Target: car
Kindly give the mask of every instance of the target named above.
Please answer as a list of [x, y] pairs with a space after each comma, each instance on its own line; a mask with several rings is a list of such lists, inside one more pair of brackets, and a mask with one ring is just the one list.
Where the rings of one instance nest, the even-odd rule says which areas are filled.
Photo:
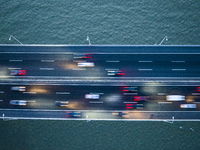
[[56, 106], [59, 106], [64, 107], [68, 106], [69, 101], [56, 101]]
[[91, 58], [91, 54], [75, 54], [74, 57], [74, 59], [86, 59]]
[[24, 86], [14, 86], [10, 88], [12, 89], [10, 90], [15, 91], [22, 91], [22, 92], [26, 90], [26, 87]]
[[108, 70], [108, 75], [111, 76], [120, 76], [124, 75], [124, 72], [119, 70]]
[[11, 70], [10, 75], [17, 76], [21, 76], [26, 75], [26, 70]]
[[197, 108], [196, 104], [182, 104], [181, 103], [180, 108]]
[[100, 95], [99, 97], [99, 94], [85, 94], [85, 99], [99, 99]]
[[145, 96], [134, 96], [134, 101], [148, 101], [149, 99], [149, 97]]
[[137, 87], [123, 87], [123, 92], [137, 92]]
[[78, 111], [71, 111], [67, 112], [67, 113], [66, 117], [71, 118], [81, 118], [82, 117], [82, 113]]
[[92, 62], [78, 62], [78, 67], [94, 67], [94, 63]]
[[185, 100], [185, 96], [181, 95], [167, 95], [166, 98], [167, 101], [184, 101]]
[[133, 103], [127, 103], [126, 106], [127, 109], [143, 109], [143, 104]]
[[127, 113], [121, 112], [115, 112], [111, 113], [115, 116], [118, 116], [123, 117], [121, 116], [127, 115]]
[[10, 104], [13, 105], [26, 105], [27, 103], [27, 101], [23, 100], [10, 100]]

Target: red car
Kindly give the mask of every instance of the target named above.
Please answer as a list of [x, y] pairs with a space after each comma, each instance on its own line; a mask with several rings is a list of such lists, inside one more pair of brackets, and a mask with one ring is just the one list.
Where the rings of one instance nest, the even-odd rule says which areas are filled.
[[19, 76], [27, 75], [26, 74], [26, 70], [11, 70], [10, 75]]
[[149, 97], [145, 96], [134, 96], [134, 101], [148, 101], [149, 99]]
[[108, 73], [108, 75], [113, 76], [120, 76], [124, 75], [124, 72], [123, 71], [115, 70], [109, 70]]

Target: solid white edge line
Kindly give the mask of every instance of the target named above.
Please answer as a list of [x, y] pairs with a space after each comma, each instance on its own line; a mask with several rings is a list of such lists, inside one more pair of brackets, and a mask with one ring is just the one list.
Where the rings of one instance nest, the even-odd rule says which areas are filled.
[[0, 100], [0, 101], [4, 101], [2, 100]]
[[4, 91], [0, 91], [0, 93], [4, 93]]

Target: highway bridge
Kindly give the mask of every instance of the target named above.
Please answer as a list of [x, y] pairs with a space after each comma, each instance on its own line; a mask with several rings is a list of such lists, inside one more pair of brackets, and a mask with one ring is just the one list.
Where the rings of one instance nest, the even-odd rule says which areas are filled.
[[[200, 46], [163, 46], [159, 45], [151, 46], [114, 46], [91, 45], [87, 46], [83, 45], [78, 46], [58, 45], [0, 45], [0, 117], [3, 119], [30, 119], [93, 120], [120, 120], [169, 121], [178, 120], [195, 121], [200, 119], [199, 111], [200, 107]], [[12, 73], [20, 70], [25, 70], [26, 74]], [[168, 97], [176, 97], [172, 100]]]

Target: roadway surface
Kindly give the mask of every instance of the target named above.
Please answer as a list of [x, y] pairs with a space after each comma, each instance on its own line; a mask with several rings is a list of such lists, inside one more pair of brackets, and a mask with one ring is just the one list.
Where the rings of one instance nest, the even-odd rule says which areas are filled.
[[[87, 120], [94, 119], [100, 120], [107, 119], [105, 120], [114, 119], [122, 119], [155, 120], [164, 120], [173, 118], [183, 120], [183, 119], [190, 120], [200, 119], [199, 111], [200, 107], [200, 87], [196, 86], [134, 86], [138, 90], [135, 92], [124, 92], [123, 89], [124, 86], [94, 86], [62, 85], [23, 85], [27, 89], [24, 91], [11, 91], [11, 87], [14, 85], [1, 85], [0, 88], [0, 111], [3, 116], [4, 113], [4, 117], [15, 118], [24, 118], [51, 119], [69, 119], [66, 112], [75, 111], [81, 112], [82, 116], [77, 118], [71, 118], [74, 119], [83, 119]], [[185, 95], [185, 101], [179, 101], [177, 102], [167, 101], [166, 95]], [[10, 100], [27, 100], [27, 105], [23, 106], [17, 106], [9, 104]], [[92, 93], [100, 94], [100, 98], [96, 100], [89, 99], [85, 99], [85, 94], [89, 94]], [[196, 104], [197, 108], [180, 108], [180, 104]], [[57, 106], [55, 102], [68, 102], [68, 106]], [[136, 105], [140, 105], [143, 107], [135, 108], [127, 107], [133, 104]], [[126, 114], [120, 117], [116, 115], [117, 112], [122, 112]], [[148, 98], [144, 101], [137, 101], [138, 97]], [[14, 86], [20, 86], [19, 84]]]
[[[25, 52], [23, 52], [17, 47], [15, 52], [3, 52], [0, 49], [0, 62], [1, 60], [0, 69], [0, 75], [2, 78], [9, 77], [11, 70], [20, 69], [28, 71], [26, 77], [50, 76], [55, 77], [102, 77], [106, 78], [112, 76], [108, 76], [108, 70], [119, 70], [124, 71], [125, 75], [119, 78], [135, 78], [152, 77], [157, 78], [161, 77], [168, 78], [172, 77], [181, 78], [191, 79], [192, 77], [200, 79], [199, 74], [200, 76], [200, 53], [183, 53], [174, 51], [170, 53], [166, 53], [165, 47], [161, 47], [157, 46], [158, 52], [152, 52], [148, 49], [142, 52], [134, 51], [128, 54], [126, 53], [101, 53], [101, 50], [91, 53], [92, 58], [86, 59], [74, 59], [74, 55], [78, 52], [59, 52], [49, 53], [47, 52], [43, 53], [30, 51], [29, 49]], [[94, 62], [94, 67], [79, 67], [77, 63], [83, 61], [90, 62]], [[195, 50], [200, 48], [198, 47], [194, 47]], [[92, 47], [86, 47], [90, 49]], [[18, 48], [19, 52], [16, 52]]]
[[[170, 121], [174, 118], [180, 120], [196, 120], [200, 119], [199, 111], [200, 107], [199, 105], [200, 95], [198, 86], [200, 86], [199, 78], [200, 70], [200, 46], [97, 46], [72, 46], [60, 45], [56, 46], [16, 45], [0, 45], [0, 113], [3, 119], [16, 118], [25, 119], [29, 118], [36, 119], [76, 119], [119, 120], [123, 119], [130, 120], [165, 120]], [[167, 95], [184, 95], [187, 100], [179, 102], [170, 102], [165, 100]], [[11, 76], [9, 71], [18, 69], [27, 70], [27, 76]], [[14, 106], [9, 104], [9, 100], [28, 100], [27, 106]], [[136, 86], [139, 92], [133, 93], [126, 93], [122, 92], [123, 86]], [[100, 93], [100, 100], [86, 100], [84, 96], [90, 93]], [[77, 111], [82, 113], [81, 118], [70, 118], [66, 117], [66, 113], [70, 111]], [[122, 70], [126, 74], [123, 76], [108, 76], [108, 70]], [[10, 90], [12, 86], [26, 86], [26, 91], [22, 92], [15, 92]], [[84, 59], [74, 59], [75, 54], [91, 54], [92, 58]], [[94, 62], [94, 67], [78, 67], [78, 62]], [[180, 104], [196, 104], [198, 108], [186, 109], [180, 108]], [[56, 106], [56, 101], [69, 101], [68, 106], [64, 107]], [[136, 104], [142, 105], [142, 109], [131, 108], [127, 108], [127, 104]], [[148, 97], [146, 101], [135, 102], [135, 96]], [[126, 113], [122, 117], [116, 115], [117, 111]]]

